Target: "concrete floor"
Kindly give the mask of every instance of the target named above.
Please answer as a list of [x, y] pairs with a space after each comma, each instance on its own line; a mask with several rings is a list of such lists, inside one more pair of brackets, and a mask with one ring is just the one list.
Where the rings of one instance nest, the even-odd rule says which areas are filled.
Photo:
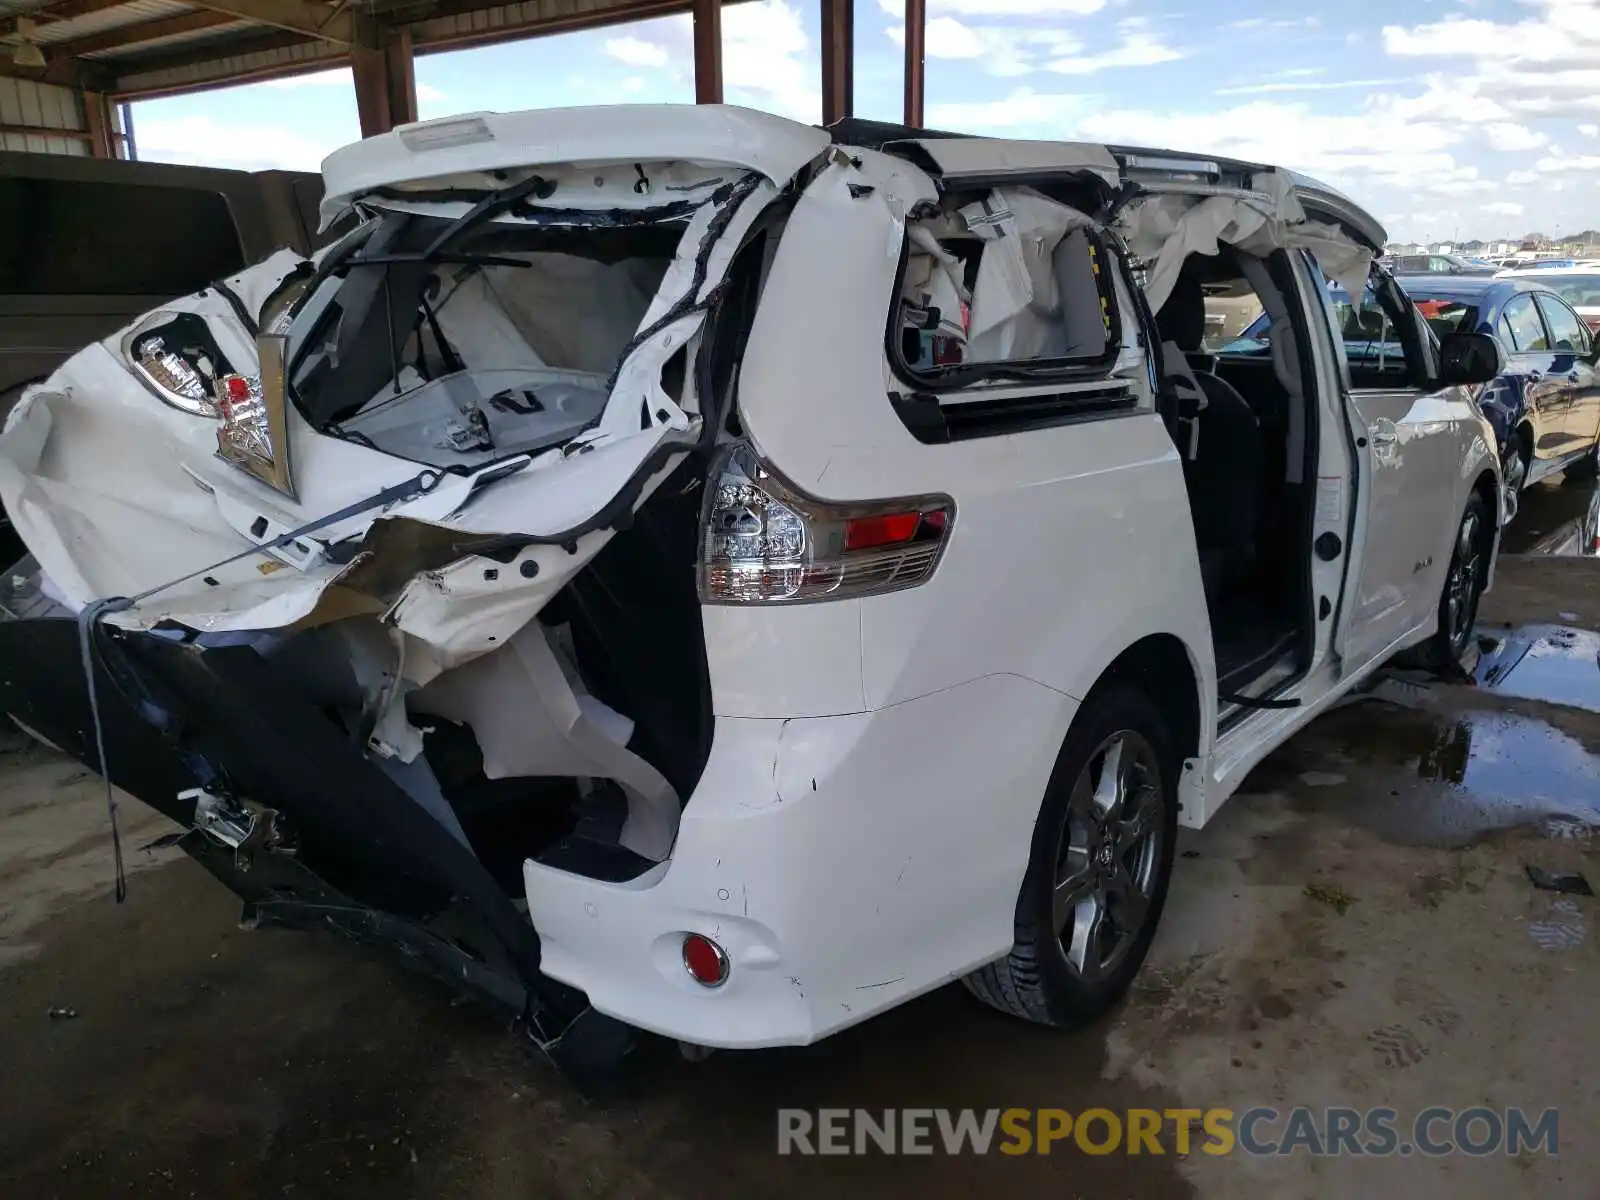
[[[861, 1195], [1126, 1197], [1387, 1195], [1421, 1197], [1593, 1196], [1600, 1151], [1587, 1135], [1600, 1122], [1600, 1040], [1593, 1033], [1600, 939], [1590, 933], [1596, 901], [1532, 889], [1523, 864], [1582, 871], [1600, 887], [1600, 669], [1589, 630], [1600, 629], [1600, 560], [1509, 558], [1483, 612], [1478, 687], [1389, 675], [1370, 696], [1325, 716], [1267, 761], [1205, 831], [1184, 840], [1163, 930], [1129, 1001], [1098, 1027], [1067, 1037], [993, 1015], [953, 986], [807, 1050], [718, 1055], [692, 1066], [656, 1043], [616, 1094], [585, 1101], [478, 1011], [374, 954], [324, 936], [239, 931], [236, 902], [182, 855], [134, 852], [129, 902], [111, 904], [103, 802], [97, 778], [31, 745], [0, 756], [0, 1169], [11, 1196], [763, 1196]], [[775, 1158], [778, 1106], [1160, 1108], [1297, 1104], [1560, 1108], [1561, 1155], [1428, 1159], [1087, 1156], [1071, 1149], [1022, 1158]], [[1540, 487], [1524, 515], [1521, 549], [1582, 518], [1587, 492]], [[163, 833], [162, 821], [136, 805], [124, 809], [126, 846]]]

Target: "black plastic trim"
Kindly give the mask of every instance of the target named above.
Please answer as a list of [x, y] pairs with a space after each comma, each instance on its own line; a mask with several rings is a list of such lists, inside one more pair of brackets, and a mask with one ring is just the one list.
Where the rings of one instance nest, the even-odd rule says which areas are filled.
[[925, 444], [938, 444], [1041, 429], [1142, 412], [1138, 397], [1126, 383], [1072, 392], [1037, 393], [984, 400], [944, 403], [927, 393], [890, 393], [891, 406], [915, 439]]

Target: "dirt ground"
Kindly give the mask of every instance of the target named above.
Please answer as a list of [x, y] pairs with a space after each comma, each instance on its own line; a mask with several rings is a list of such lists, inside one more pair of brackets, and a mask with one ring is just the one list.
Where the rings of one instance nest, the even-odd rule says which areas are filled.
[[[1326, 715], [1263, 764], [1205, 832], [1184, 838], [1164, 925], [1131, 998], [1108, 1020], [1075, 1036], [1044, 1032], [995, 1015], [952, 986], [807, 1050], [719, 1054], [697, 1065], [652, 1042], [615, 1093], [585, 1100], [479, 1010], [375, 953], [320, 935], [238, 930], [236, 901], [180, 853], [131, 850], [128, 903], [112, 904], [103, 792], [96, 776], [20, 739], [0, 757], [0, 1172], [10, 1196], [449, 1197], [979, 1196], [1128, 1197], [1244, 1196], [1593, 1197], [1600, 1172], [1600, 1039], [1593, 1034], [1600, 940], [1590, 934], [1596, 900], [1533, 889], [1524, 865], [1583, 872], [1600, 887], [1600, 635], [1600, 558], [1510, 556], [1483, 611], [1473, 678], [1450, 684], [1393, 671], [1365, 696]], [[1067, 1147], [1047, 1157], [777, 1158], [777, 1107], [1231, 1107], [1298, 1105], [1560, 1108], [1560, 1155], [1425, 1158], [1089, 1156]], [[1580, 517], [1586, 495], [1535, 488], [1513, 551]], [[167, 831], [162, 819], [131, 803], [123, 809], [125, 845], [136, 848]]]

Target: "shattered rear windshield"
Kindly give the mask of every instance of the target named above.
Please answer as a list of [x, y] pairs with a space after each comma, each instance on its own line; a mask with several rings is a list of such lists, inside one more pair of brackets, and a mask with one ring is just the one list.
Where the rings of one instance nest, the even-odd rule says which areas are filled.
[[[557, 446], [596, 423], [606, 407], [619, 366], [631, 350], [681, 248], [703, 277], [706, 250], [720, 233], [719, 223], [759, 179], [753, 176], [727, 185], [705, 201], [671, 201], [651, 209], [592, 211], [539, 209], [514, 199], [492, 212], [500, 194], [489, 194], [462, 214], [460, 201], [446, 207], [450, 214], [383, 209], [339, 266], [305, 298], [295, 318], [290, 383], [299, 411], [316, 428], [405, 458], [443, 468], [475, 469], [501, 458]], [[670, 400], [682, 396], [682, 361], [667, 364], [661, 383]], [[694, 247], [684, 246], [685, 232], [696, 228]]]

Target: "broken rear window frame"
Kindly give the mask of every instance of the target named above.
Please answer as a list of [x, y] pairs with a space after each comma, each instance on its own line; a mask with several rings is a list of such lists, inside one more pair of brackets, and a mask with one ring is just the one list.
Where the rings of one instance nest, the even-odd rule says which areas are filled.
[[1123, 324], [1112, 276], [1118, 261], [1111, 247], [1097, 229], [1089, 228], [1084, 231], [1107, 268], [1098, 273], [1097, 287], [1107, 319], [1107, 338], [1105, 351], [1091, 358], [1022, 359], [954, 365], [929, 371], [917, 369], [906, 361], [901, 342], [902, 332], [901, 312], [904, 302], [902, 296], [910, 253], [910, 234], [903, 235], [885, 332], [886, 355], [895, 378], [913, 391], [932, 393], [959, 392], [985, 382], [996, 381], [1024, 384], [1043, 384], [1108, 378], [1123, 348]]

